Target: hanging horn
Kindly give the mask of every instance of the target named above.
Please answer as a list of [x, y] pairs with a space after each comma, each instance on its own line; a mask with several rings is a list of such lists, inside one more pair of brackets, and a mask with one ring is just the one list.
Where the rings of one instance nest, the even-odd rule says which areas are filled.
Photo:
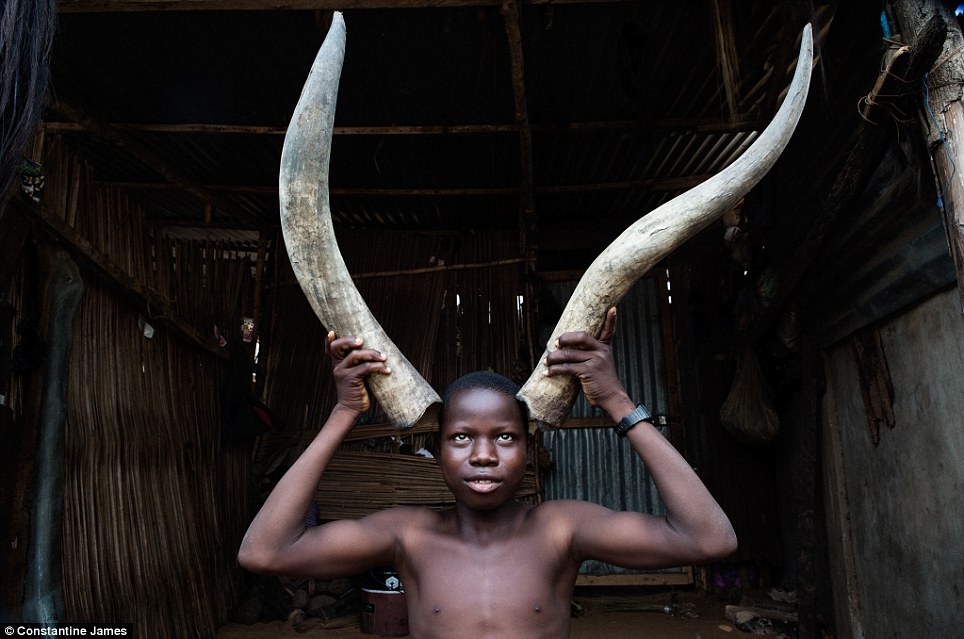
[[546, 377], [544, 360], [555, 339], [564, 332], [583, 331], [598, 336], [607, 310], [621, 300], [637, 280], [664, 257], [730, 209], [759, 182], [776, 161], [788, 143], [805, 105], [809, 85], [813, 54], [811, 28], [809, 23], [804, 29], [795, 73], [787, 96], [773, 120], [753, 144], [725, 170], [645, 215], [614, 240], [589, 267], [578, 284], [553, 332], [546, 350], [529, 379], [518, 392], [518, 398], [527, 405], [530, 419], [540, 427], [549, 429], [559, 426], [569, 414], [579, 389], [577, 380], [570, 376]]
[[315, 60], [287, 130], [282, 153], [279, 183], [281, 222], [284, 237], [293, 271], [313, 309], [324, 326], [340, 336], [354, 335], [362, 337], [367, 348], [377, 349], [386, 355], [392, 373], [386, 376], [375, 375], [368, 378], [369, 387], [395, 428], [404, 428], [435, 422], [440, 398], [389, 338], [373, 316], [354, 284], [338, 247], [332, 224], [329, 198], [328, 175], [337, 91], [345, 52], [346, 32], [342, 14], [335, 11], [330, 29]]

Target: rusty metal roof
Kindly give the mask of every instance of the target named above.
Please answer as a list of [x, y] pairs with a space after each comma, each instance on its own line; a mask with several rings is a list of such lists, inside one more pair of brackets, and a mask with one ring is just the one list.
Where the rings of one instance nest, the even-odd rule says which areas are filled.
[[[603, 247], [633, 220], [728, 165], [751, 143], [775, 110], [792, 73], [802, 24], [813, 19], [818, 32], [829, 24], [835, 3], [820, 3], [806, 16], [787, 11], [782, 2], [522, 2], [517, 19], [496, 1], [343, 1], [349, 42], [340, 87], [331, 169], [333, 219], [340, 228], [457, 232], [528, 227], [529, 240], [545, 252], [565, 252], [569, 243]], [[46, 131], [89, 159], [98, 180], [130, 193], [153, 222], [182, 236], [274, 230], [278, 225], [277, 176], [284, 130], [330, 18], [326, 9], [337, 6], [330, 1], [271, 3], [288, 10], [250, 10], [259, 4], [242, 0], [219, 2], [76, 0], [61, 3]], [[521, 53], [524, 75], [513, 80], [513, 58]], [[524, 162], [527, 135], [531, 140], [531, 166]], [[532, 195], [531, 216], [523, 215], [528, 190]], [[183, 185], [199, 186], [208, 201]], [[524, 90], [524, 114], [515, 105]], [[720, 24], [720, 6], [730, 13]], [[183, 10], [203, 6], [220, 10]]]

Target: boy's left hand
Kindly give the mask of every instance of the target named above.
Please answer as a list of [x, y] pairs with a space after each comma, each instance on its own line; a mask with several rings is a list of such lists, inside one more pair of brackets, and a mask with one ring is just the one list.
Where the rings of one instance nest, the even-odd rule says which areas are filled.
[[615, 331], [616, 321], [616, 310], [613, 306], [608, 312], [602, 329], [598, 339], [586, 332], [569, 332], [562, 335], [556, 340], [557, 350], [550, 352], [546, 358], [546, 370], [548, 375], [570, 374], [578, 378], [588, 401], [591, 405], [603, 407], [616, 401], [624, 401], [627, 396], [617, 376], [610, 346]]

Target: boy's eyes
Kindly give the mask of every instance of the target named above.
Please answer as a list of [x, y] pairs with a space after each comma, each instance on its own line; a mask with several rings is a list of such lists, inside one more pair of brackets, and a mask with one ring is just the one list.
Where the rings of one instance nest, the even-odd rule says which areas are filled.
[[[500, 442], [508, 442], [515, 441], [516, 436], [510, 433], [502, 433], [496, 436], [496, 440]], [[470, 437], [467, 433], [457, 433], [452, 436], [452, 440], [456, 442], [464, 442], [469, 441]]]

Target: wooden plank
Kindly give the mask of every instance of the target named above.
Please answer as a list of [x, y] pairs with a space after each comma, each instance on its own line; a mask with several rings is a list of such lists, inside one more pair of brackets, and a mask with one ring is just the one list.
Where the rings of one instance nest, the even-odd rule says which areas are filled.
[[[534, 189], [538, 193], [560, 194], [645, 189], [658, 192], [687, 190], [713, 176], [707, 174], [669, 178], [648, 178], [630, 181], [541, 186]], [[333, 187], [328, 190], [332, 196], [355, 197], [471, 197], [513, 196], [520, 193], [520, 187], [435, 188], [355, 188]], [[97, 185], [132, 191], [171, 191], [184, 190], [180, 185], [169, 182], [138, 182], [98, 181]], [[220, 193], [236, 193], [274, 195], [279, 191], [277, 185], [202, 185], [205, 190]]]
[[441, 272], [442, 271], [480, 269], [522, 264], [527, 262], [527, 258], [510, 258], [506, 259], [477, 263], [458, 264], [439, 266], [376, 272], [369, 272], [354, 274], [351, 276], [353, 280], [377, 278], [384, 278], [388, 277], [393, 278], [398, 276]]
[[[823, 403], [822, 459], [827, 469], [823, 492], [827, 525], [827, 535], [831, 569], [831, 580], [837, 628], [840, 639], [862, 639], [861, 620], [862, 612], [857, 570], [850, 521], [850, 509], [843, 448], [842, 428], [837, 409], [837, 397], [833, 386], [829, 385]], [[824, 374], [827, 375], [827, 362], [826, 357], [823, 362]]]
[[[61, 13], [121, 12], [163, 11], [184, 11], [289, 10], [310, 11], [372, 9], [410, 9], [500, 6], [502, 0], [279, 0], [268, 2], [261, 0], [57, 0], [57, 10]], [[524, 0], [524, 5], [567, 4], [582, 4], [634, 2], [639, 0]]]
[[693, 583], [693, 571], [691, 566], [683, 567], [683, 572], [677, 573], [643, 573], [600, 575], [577, 575], [576, 586], [639, 586], [662, 585], [689, 585]]
[[562, 429], [595, 428], [614, 428], [614, 423], [607, 417], [569, 417], [558, 427]]
[[[537, 124], [529, 123], [532, 132], [549, 133], [564, 133], [591, 130], [660, 131], [687, 132], [725, 133], [760, 131], [768, 124], [756, 114], [737, 114], [726, 118], [711, 117], [697, 118], [667, 118], [646, 122], [638, 120], [586, 121], [578, 122]], [[395, 135], [420, 136], [517, 134], [519, 128], [517, 124], [486, 124], [432, 125], [352, 126], [336, 126], [333, 130], [334, 135], [382, 136]], [[286, 135], [286, 126], [189, 123], [178, 124], [162, 123], [107, 123], [112, 128], [146, 132], [220, 135], [231, 134], [254, 135]], [[86, 130], [82, 125], [71, 121], [47, 121], [42, 124], [42, 130], [48, 133], [76, 132]]]

